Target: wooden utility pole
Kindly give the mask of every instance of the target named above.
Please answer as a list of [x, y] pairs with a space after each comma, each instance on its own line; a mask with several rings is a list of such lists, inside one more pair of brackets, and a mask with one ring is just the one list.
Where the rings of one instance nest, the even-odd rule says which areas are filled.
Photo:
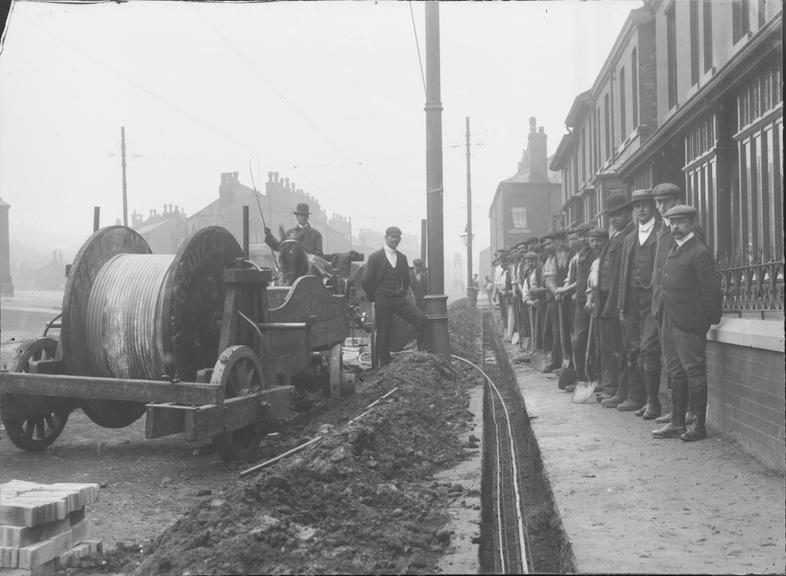
[[426, 346], [428, 351], [444, 356], [449, 359], [450, 355], [447, 320], [447, 297], [444, 293], [443, 205], [443, 171], [442, 152], [440, 64], [439, 15], [439, 1], [429, 0], [425, 4], [426, 76], [426, 119], [427, 141], [426, 145], [427, 183], [428, 253], [429, 280], [428, 285], [428, 294], [425, 299], [427, 321]]
[[467, 222], [465, 231], [466, 235], [467, 259], [467, 297], [471, 306], [475, 308], [477, 297], [477, 289], [474, 285], [473, 280], [473, 270], [472, 247], [473, 243], [472, 222], [472, 206], [471, 183], [470, 150], [470, 118], [466, 116], [466, 167], [467, 189]]
[[126, 169], [126, 157], [125, 134], [124, 126], [121, 126], [121, 141], [122, 187], [123, 209], [123, 225], [127, 227], [128, 226], [127, 213], [127, 192]]

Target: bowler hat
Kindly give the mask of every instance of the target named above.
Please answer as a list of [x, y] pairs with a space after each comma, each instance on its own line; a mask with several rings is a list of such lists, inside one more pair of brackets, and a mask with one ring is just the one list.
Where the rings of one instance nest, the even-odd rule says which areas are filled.
[[631, 196], [630, 205], [634, 204], [635, 202], [646, 201], [653, 202], [652, 192], [651, 189], [637, 189], [632, 192]]
[[301, 214], [310, 215], [309, 206], [307, 203], [298, 203], [296, 209], [293, 213], [294, 214]]
[[386, 229], [385, 234], [386, 236], [391, 235], [397, 235], [401, 236], [402, 233], [400, 228], [395, 226], [391, 226]]
[[695, 218], [696, 213], [696, 209], [692, 206], [681, 204], [682, 205], [677, 205], [669, 209], [663, 216], [667, 218], [678, 217], [686, 217]]
[[606, 211], [610, 214], [617, 212], [623, 209], [630, 208], [630, 204], [629, 204], [625, 195], [620, 193], [609, 196], [606, 202]]
[[608, 230], [602, 228], [596, 227], [589, 231], [589, 237], [602, 238], [607, 239], [609, 235]]
[[681, 189], [677, 185], [670, 183], [661, 183], [652, 188], [652, 193], [653, 199], [674, 196], [681, 196]]

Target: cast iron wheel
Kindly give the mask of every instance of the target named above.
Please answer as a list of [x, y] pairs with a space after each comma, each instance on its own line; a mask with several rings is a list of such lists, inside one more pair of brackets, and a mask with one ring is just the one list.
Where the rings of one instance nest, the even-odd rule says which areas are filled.
[[[24, 394], [4, 394], [0, 399], [0, 417], [11, 441], [19, 448], [29, 451], [42, 451], [54, 442], [62, 433], [71, 410], [60, 401]], [[21, 352], [12, 371], [17, 372], [28, 372], [29, 362], [54, 358], [57, 347], [57, 341], [49, 336], [37, 340], [26, 346]]]
[[[222, 388], [225, 399], [248, 395], [264, 388], [263, 372], [261, 363], [257, 355], [247, 346], [233, 346], [226, 349], [219, 357], [214, 367], [211, 383]], [[264, 425], [260, 423], [246, 426], [237, 430], [233, 430], [211, 437], [221, 459], [226, 462], [247, 459], [253, 455], [261, 439], [265, 433]]]

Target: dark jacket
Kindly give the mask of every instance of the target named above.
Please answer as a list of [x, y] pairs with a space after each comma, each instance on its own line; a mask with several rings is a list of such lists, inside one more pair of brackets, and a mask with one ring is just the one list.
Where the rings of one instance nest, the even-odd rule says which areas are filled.
[[[376, 290], [382, 281], [384, 273], [389, 264], [383, 248], [374, 252], [369, 256], [364, 274], [361, 281], [361, 286], [366, 294], [367, 300], [373, 302]], [[406, 256], [402, 253], [396, 250], [397, 258], [395, 271], [400, 274], [402, 278], [402, 286], [405, 293], [409, 288], [410, 282], [408, 262]]]
[[[293, 239], [300, 241], [305, 251], [309, 254], [323, 256], [322, 247], [322, 238], [321, 233], [314, 229], [308, 223], [302, 228], [295, 227], [285, 232], [284, 240]], [[279, 251], [281, 242], [271, 235], [266, 235], [265, 242], [274, 250]]]
[[[617, 303], [618, 310], [624, 310], [629, 284], [629, 277], [632, 272], [632, 258], [634, 251], [634, 247], [638, 241], [638, 226], [635, 222], [633, 230], [625, 236], [621, 249], [620, 270]], [[657, 216], [649, 237], [642, 248], [648, 248], [650, 251], [650, 257], [653, 262], [653, 270], [655, 260], [659, 255], [657, 245], [660, 231], [663, 227], [663, 221]]]
[[[658, 318], [662, 303], [662, 282], [663, 270], [670, 251], [675, 242], [669, 227], [664, 224], [659, 230], [656, 238], [659, 244], [656, 250], [657, 257], [654, 261], [653, 265], [652, 286], [652, 301], [651, 312], [654, 317]], [[697, 223], [693, 231], [695, 236], [706, 246], [704, 231]]]
[[669, 252], [663, 269], [662, 284], [662, 306], [664, 311], [679, 329], [689, 333], [706, 334], [710, 326], [719, 322], [722, 314], [722, 297], [713, 257], [709, 249], [695, 236], [679, 247], [675, 243]]
[[[619, 315], [617, 305], [619, 283], [621, 250], [625, 237], [636, 227], [632, 221], [627, 224], [625, 228], [613, 237], [608, 240], [601, 251], [599, 258], [602, 260], [607, 253], [609, 257], [611, 277], [609, 281], [610, 290], [607, 299], [603, 308], [600, 312], [600, 317], [611, 318], [618, 318]], [[599, 286], [601, 281], [600, 276], [603, 272], [601, 266], [599, 270]]]

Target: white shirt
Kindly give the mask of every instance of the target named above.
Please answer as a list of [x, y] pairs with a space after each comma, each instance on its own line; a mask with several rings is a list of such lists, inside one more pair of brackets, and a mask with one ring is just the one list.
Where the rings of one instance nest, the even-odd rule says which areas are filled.
[[598, 282], [599, 266], [600, 260], [597, 258], [592, 261], [589, 273], [586, 292], [589, 293], [593, 290], [598, 287]]
[[691, 232], [681, 239], [674, 237], [675, 241], [676, 242], [678, 246], [682, 246], [683, 244], [695, 236], [692, 230]]
[[645, 224], [638, 224], [638, 240], [640, 245], [644, 244], [649, 236], [654, 226], [656, 220], [654, 216]]
[[495, 269], [495, 285], [499, 291], [504, 292], [506, 287], [505, 270], [501, 265], [497, 265]]
[[385, 244], [384, 249], [386, 257], [391, 266], [395, 269], [397, 262], [397, 250], [393, 249], [386, 245]]

